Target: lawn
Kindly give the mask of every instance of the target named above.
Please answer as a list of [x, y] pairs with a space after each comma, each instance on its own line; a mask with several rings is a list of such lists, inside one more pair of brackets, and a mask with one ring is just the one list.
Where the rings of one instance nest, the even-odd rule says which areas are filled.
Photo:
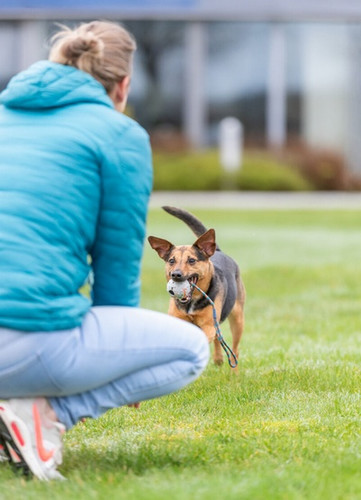
[[[246, 326], [241, 346], [239, 373], [236, 377], [225, 363], [221, 368], [210, 364], [204, 374], [192, 385], [180, 392], [157, 400], [144, 402], [138, 410], [127, 408], [112, 410], [98, 420], [79, 424], [66, 435], [66, 449], [62, 471], [69, 481], [48, 484], [16, 478], [6, 466], [0, 464], [1, 499], [25, 498], [135, 500], [272, 499], [361, 499], [361, 272], [359, 262], [361, 250], [361, 211], [214, 211], [196, 210], [206, 226], [216, 227], [219, 245], [239, 262], [247, 291]], [[147, 246], [143, 269], [143, 306], [166, 312], [168, 302], [162, 260]], [[195, 238], [183, 224], [160, 210], [152, 210], [149, 217], [149, 233], [178, 243], [191, 243]], [[228, 324], [222, 324], [222, 332], [226, 339], [230, 338]]]

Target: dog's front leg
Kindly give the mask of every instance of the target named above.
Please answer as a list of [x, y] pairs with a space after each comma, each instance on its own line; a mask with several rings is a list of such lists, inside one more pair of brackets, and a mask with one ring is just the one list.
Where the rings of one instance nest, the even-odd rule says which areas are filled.
[[213, 354], [214, 363], [217, 365], [222, 365], [223, 363], [223, 354], [221, 345], [218, 339], [216, 337], [214, 340], [214, 356]]
[[[210, 305], [203, 309], [203, 313], [199, 319], [199, 325], [205, 333], [209, 341], [210, 342], [214, 342], [214, 347], [213, 360], [216, 365], [221, 365], [223, 362], [223, 354], [221, 345], [217, 338], [217, 332], [214, 318], [214, 314], [213, 307]], [[219, 328], [222, 305], [222, 297], [219, 295], [214, 302], [216, 318], [217, 318], [218, 326]]]
[[213, 360], [216, 365], [221, 365], [223, 362], [223, 355], [221, 346], [216, 336], [216, 328], [214, 322], [213, 311], [211, 307], [207, 307], [203, 312], [202, 316], [198, 318], [197, 324], [204, 332], [207, 337], [209, 342], [214, 342], [214, 347]]
[[216, 333], [214, 324], [213, 323], [213, 318], [212, 320], [212, 324], [206, 325], [204, 325], [202, 329], [206, 335], [210, 343], [213, 342], [214, 344], [214, 348], [213, 359], [215, 364], [220, 366], [223, 362], [223, 357], [222, 348], [220, 343], [216, 337]]

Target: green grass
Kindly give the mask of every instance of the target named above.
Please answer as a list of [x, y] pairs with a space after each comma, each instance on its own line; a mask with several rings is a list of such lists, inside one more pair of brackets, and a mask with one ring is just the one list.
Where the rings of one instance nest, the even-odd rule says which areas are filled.
[[[247, 290], [246, 327], [241, 346], [239, 375], [234, 377], [226, 363], [220, 368], [210, 364], [204, 374], [192, 385], [177, 394], [143, 403], [138, 411], [131, 408], [114, 409], [98, 420], [79, 425], [66, 434], [66, 449], [62, 471], [69, 481], [48, 484], [16, 478], [6, 466], [0, 466], [1, 500], [15, 498], [164, 500], [213, 499], [357, 499], [361, 498], [361, 274], [359, 260], [361, 245], [361, 212], [299, 211], [200, 211], [196, 214], [209, 226], [215, 226], [220, 246], [239, 262]], [[162, 263], [154, 251], [147, 247], [143, 269], [143, 306], [166, 312], [168, 302]], [[160, 210], [152, 210], [149, 217], [149, 234], [164, 237], [176, 243], [191, 243], [195, 239], [185, 226]], [[228, 324], [223, 324], [222, 333], [229, 340]]]

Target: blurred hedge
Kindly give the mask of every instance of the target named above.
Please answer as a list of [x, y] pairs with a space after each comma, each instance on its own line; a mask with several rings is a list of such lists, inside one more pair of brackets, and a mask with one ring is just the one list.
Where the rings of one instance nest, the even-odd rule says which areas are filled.
[[220, 164], [217, 150], [208, 150], [195, 152], [187, 151], [174, 153], [164, 152], [154, 152], [154, 190], [219, 190], [223, 189], [277, 191], [301, 191], [313, 189], [313, 184], [304, 177], [298, 169], [285, 162], [277, 160], [268, 153], [258, 152], [246, 152], [243, 159], [243, 165], [239, 172], [231, 175], [225, 174]]

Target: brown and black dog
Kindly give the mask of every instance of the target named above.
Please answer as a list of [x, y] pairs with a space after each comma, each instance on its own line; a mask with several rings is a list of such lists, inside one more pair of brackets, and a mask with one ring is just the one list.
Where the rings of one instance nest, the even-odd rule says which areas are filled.
[[[244, 313], [245, 291], [240, 275], [238, 266], [234, 260], [222, 252], [216, 243], [214, 229], [207, 229], [195, 216], [184, 210], [174, 207], [162, 206], [165, 211], [186, 223], [198, 238], [192, 245], [176, 246], [167, 240], [152, 236], [149, 236], [148, 240], [151, 246], [166, 263], [165, 271], [167, 281], [184, 282], [194, 283], [209, 296], [215, 305], [218, 323], [223, 322], [228, 316], [232, 335], [232, 350], [238, 358], [238, 348], [244, 325]], [[203, 330], [210, 342], [214, 341], [214, 361], [217, 365], [223, 363], [222, 347], [216, 337], [212, 307], [209, 302], [198, 290], [191, 286], [190, 296], [185, 299], [171, 298], [168, 313], [172, 315], [195, 324]]]

